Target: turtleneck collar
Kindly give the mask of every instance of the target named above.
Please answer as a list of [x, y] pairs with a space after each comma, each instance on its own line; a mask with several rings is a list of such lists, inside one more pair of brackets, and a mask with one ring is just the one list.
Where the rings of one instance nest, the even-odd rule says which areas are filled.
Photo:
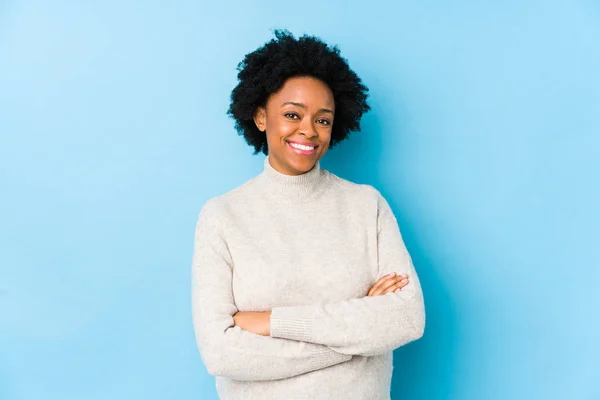
[[321, 189], [326, 178], [327, 171], [320, 168], [320, 164], [318, 161], [311, 170], [301, 175], [286, 175], [274, 169], [271, 165], [267, 156], [264, 161], [264, 170], [262, 174], [262, 178], [269, 190], [272, 190], [274, 194], [282, 198], [300, 199], [314, 196]]

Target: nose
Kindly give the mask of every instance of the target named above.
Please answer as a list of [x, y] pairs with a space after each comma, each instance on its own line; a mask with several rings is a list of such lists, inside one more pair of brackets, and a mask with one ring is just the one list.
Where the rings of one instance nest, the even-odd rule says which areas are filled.
[[299, 133], [308, 138], [312, 138], [317, 136], [318, 134], [313, 122], [311, 118], [304, 118], [299, 128]]

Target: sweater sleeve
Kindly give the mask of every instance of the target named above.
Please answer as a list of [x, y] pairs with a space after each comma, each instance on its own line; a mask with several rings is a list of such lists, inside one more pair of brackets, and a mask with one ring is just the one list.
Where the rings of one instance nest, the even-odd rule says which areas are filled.
[[379, 277], [391, 272], [402, 274], [408, 274], [409, 282], [399, 293], [390, 293], [378, 296], [358, 298], [332, 303], [273, 308], [271, 316], [271, 336], [326, 345], [332, 349], [344, 354], [369, 356], [386, 353], [417, 339], [423, 335], [425, 323], [425, 313], [423, 296], [419, 280], [410, 256], [405, 246], [395, 217], [386, 200], [376, 191], [378, 207], [377, 218], [377, 244]]
[[224, 376], [239, 380], [271, 380], [287, 378], [327, 367], [350, 360], [351, 356], [342, 354], [322, 345], [258, 335], [244, 330], [234, 325], [233, 315], [238, 311], [234, 303], [232, 288], [232, 261], [225, 241], [219, 228], [218, 214], [214, 212], [210, 199], [200, 213], [195, 232], [192, 274], [192, 305], [193, 321], [197, 344], [206, 368], [211, 375]]

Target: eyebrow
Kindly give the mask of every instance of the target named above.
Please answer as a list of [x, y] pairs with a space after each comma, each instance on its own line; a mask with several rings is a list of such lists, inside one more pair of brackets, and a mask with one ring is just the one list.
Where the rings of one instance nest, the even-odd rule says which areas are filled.
[[[304, 109], [307, 109], [307, 106], [305, 104], [297, 102], [287, 101], [289, 102], [285, 102], [280, 106], [282, 107], [286, 105], [292, 105], [297, 106]], [[334, 112], [330, 109], [324, 108], [322, 108], [318, 110], [318, 112], [322, 112], [334, 114]]]

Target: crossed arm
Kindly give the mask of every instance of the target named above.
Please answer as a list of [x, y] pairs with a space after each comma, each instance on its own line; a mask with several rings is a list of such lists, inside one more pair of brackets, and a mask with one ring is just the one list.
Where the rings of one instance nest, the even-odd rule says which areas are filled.
[[[236, 312], [233, 316], [234, 322], [234, 326], [238, 326], [242, 329], [263, 336], [271, 336], [271, 324], [270, 319], [272, 311], [266, 312]], [[376, 296], [394, 292], [398, 293], [403, 287], [407, 285], [409, 279], [407, 274], [399, 275], [394, 272], [382, 276], [370, 289], [367, 296]]]
[[370, 356], [390, 351], [422, 336], [425, 322], [425, 314], [421, 287], [410, 257], [404, 245], [395, 219], [386, 201], [379, 194], [378, 233], [378, 252], [380, 277], [365, 297], [332, 303], [284, 307], [276, 307], [265, 313], [237, 312], [231, 288], [232, 262], [220, 232], [218, 216], [210, 202], [202, 209], [196, 228], [193, 263], [192, 284], [193, 319], [197, 342], [206, 368], [213, 375], [226, 376], [239, 380], [267, 380], [288, 378], [348, 361], [355, 355]]

